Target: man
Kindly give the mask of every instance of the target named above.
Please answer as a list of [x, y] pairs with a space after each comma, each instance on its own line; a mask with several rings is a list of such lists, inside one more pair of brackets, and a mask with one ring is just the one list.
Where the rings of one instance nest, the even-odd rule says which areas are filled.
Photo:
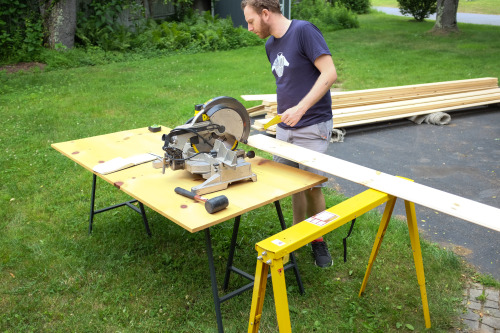
[[[332, 119], [330, 88], [337, 78], [336, 70], [329, 49], [319, 29], [309, 22], [297, 20], [289, 20], [281, 14], [279, 0], [243, 0], [241, 4], [248, 26], [248, 30], [256, 34], [263, 39], [269, 37], [265, 46], [267, 55], [272, 67], [272, 71], [276, 79], [277, 90], [278, 112], [282, 117], [277, 129], [276, 138], [288, 142], [323, 153], [327, 150], [333, 126]], [[292, 195], [293, 217], [293, 224], [300, 222], [306, 218], [325, 210], [325, 200], [320, 186]], [[333, 263], [325, 241], [321, 238], [311, 242], [316, 265], [323, 267], [330, 267]], [[273, 160], [317, 173], [318, 171], [274, 155]]]

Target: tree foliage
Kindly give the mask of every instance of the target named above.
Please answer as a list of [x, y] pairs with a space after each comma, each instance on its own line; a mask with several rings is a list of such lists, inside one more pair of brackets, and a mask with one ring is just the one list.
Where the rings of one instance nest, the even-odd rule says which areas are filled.
[[422, 22], [426, 18], [435, 13], [436, 13], [436, 0], [398, 0], [400, 12], [404, 15], [409, 14], [413, 16], [417, 22]]

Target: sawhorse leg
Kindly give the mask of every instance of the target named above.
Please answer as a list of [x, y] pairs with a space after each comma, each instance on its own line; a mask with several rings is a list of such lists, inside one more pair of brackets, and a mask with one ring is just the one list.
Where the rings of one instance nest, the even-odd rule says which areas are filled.
[[269, 266], [258, 260], [257, 263], [252, 300], [248, 330], [249, 333], [257, 333], [259, 330], [260, 321], [262, 313], [268, 275]]
[[376, 258], [387, 229], [395, 204], [397, 198], [393, 197], [386, 203], [385, 208], [376, 237], [371, 254], [369, 260], [366, 272], [360, 289], [359, 296], [361, 296], [365, 289], [367, 284], [368, 279], [372, 269], [373, 264]]
[[280, 333], [292, 333], [291, 325], [285, 278], [285, 272], [283, 264], [283, 258], [275, 259], [269, 265], [259, 260], [257, 261], [256, 274], [256, 279], [254, 282], [254, 286], [250, 316], [248, 329], [248, 333], [257, 333], [259, 330], [260, 321], [262, 313], [269, 267], [271, 268], [271, 274], [273, 289], [277, 319]]
[[[91, 196], [91, 205], [89, 221], [89, 234], [93, 233], [92, 232], [93, 223], [94, 215], [113, 209], [123, 206], [127, 206], [135, 211], [140, 214], [141, 214], [146, 231], [150, 238], [152, 234], [150, 230], [147, 218], [143, 204], [137, 200], [132, 200], [111, 206], [101, 209], [95, 211], [95, 200], [96, 186], [97, 176], [93, 173], [92, 189]], [[138, 208], [132, 204], [136, 202], [140, 203]]]
[[[417, 223], [414, 203], [405, 200], [405, 206], [410, 238], [417, 278], [420, 289], [422, 303], [423, 307], [424, 319], [426, 328], [430, 328], [431, 326], [429, 310], [425, 284], [424, 270]], [[367, 268], [359, 294], [360, 297], [365, 290], [370, 273], [386, 231], [395, 205], [396, 198], [391, 198], [387, 203], [372, 250]]]
[[[296, 279], [299, 289], [300, 294], [303, 295], [305, 292], [298, 268], [295, 257], [294, 252], [290, 253], [290, 264], [293, 268]], [[275, 201], [275, 204], [276, 208], [279, 218], [281, 225], [283, 231], [287, 228], [285, 222], [279, 201]]]
[[420, 288], [421, 298], [423, 307], [424, 319], [426, 328], [430, 328], [431, 326], [429, 310], [426, 289], [425, 284], [425, 280], [423, 262], [421, 249], [418, 230], [418, 226], [416, 218], [414, 203], [405, 200], [405, 205], [408, 225], [413, 253], [414, 260], [418, 283]]

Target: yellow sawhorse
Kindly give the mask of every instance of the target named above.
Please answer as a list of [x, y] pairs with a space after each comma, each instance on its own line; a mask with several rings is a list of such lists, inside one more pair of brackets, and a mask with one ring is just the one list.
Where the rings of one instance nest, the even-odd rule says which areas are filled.
[[[285, 280], [284, 264], [287, 260], [289, 254], [316, 239], [354, 219], [382, 204], [386, 204], [378, 232], [373, 246], [368, 265], [359, 294], [360, 297], [366, 287], [367, 281], [389, 223], [397, 198], [375, 190], [369, 189], [343, 202], [256, 244], [256, 249], [258, 253], [251, 309], [248, 328], [248, 332], [258, 333], [263, 306], [268, 275], [270, 269], [274, 295], [275, 307], [279, 329], [280, 333], [291, 332], [291, 326]], [[414, 204], [405, 200], [406, 214], [417, 277], [420, 288], [425, 324], [427, 328], [431, 327], [425, 284], [424, 270]]]

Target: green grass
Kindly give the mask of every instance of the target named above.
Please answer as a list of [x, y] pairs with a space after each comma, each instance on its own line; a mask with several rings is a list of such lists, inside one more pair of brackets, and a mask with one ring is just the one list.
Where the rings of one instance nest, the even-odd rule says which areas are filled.
[[[497, 0], [460, 0], [459, 3], [458, 12], [463, 13], [472, 13], [481, 14], [496, 15], [500, 15], [500, 8]], [[399, 4], [397, 0], [371, 0], [371, 6], [388, 7], [399, 7]]]
[[[139, 215], [125, 208], [97, 215], [92, 237], [87, 234], [91, 174], [52, 149], [51, 143], [146, 126], [157, 123], [172, 127], [181, 124], [192, 115], [194, 105], [220, 95], [237, 97], [242, 94], [273, 93], [274, 81], [262, 46], [231, 51], [177, 56], [81, 68], [9, 75], [0, 72], [0, 115], [2, 119], [0, 175], [0, 332], [56, 331], [95, 332], [215, 332], [215, 323], [203, 233], [191, 234], [148, 209], [148, 215], [154, 236], [147, 238]], [[380, 217], [379, 213], [373, 212], [359, 219], [349, 242], [349, 261], [342, 263], [342, 239], [347, 233], [348, 225], [332, 233], [327, 239], [336, 263], [333, 268], [322, 270], [314, 267], [308, 248], [298, 250], [299, 264], [307, 294], [300, 296], [291, 274], [287, 278], [293, 332], [408, 332], [407, 324], [416, 331], [424, 331], [424, 322], [407, 229], [402, 221], [392, 220], [364, 296], [357, 297]], [[349, 90], [499, 75], [500, 27], [462, 25], [460, 34], [449, 37], [437, 37], [426, 34], [433, 24], [416, 24], [405, 19], [379, 14], [360, 16], [361, 28], [325, 34], [339, 72], [339, 86]], [[455, 254], [422, 240], [422, 246], [433, 332], [444, 332], [458, 325], [463, 278], [470, 274]], [[278, 231], [275, 209], [271, 205], [244, 215], [237, 248], [237, 265], [252, 273], [255, 265], [254, 243]], [[245, 331], [252, 295], [248, 292], [221, 305], [227, 333]], [[214, 227], [212, 231], [217, 270], [221, 282], [232, 224], [228, 222]], [[98, 207], [126, 199], [125, 195], [104, 182], [98, 182]], [[277, 332], [271, 293], [266, 298], [261, 332]], [[332, 191], [327, 191], [327, 201], [330, 206], [344, 199]], [[290, 199], [282, 202], [287, 222], [291, 221]], [[245, 282], [235, 276], [229, 287], [234, 288]]]
[[464, 24], [459, 34], [446, 37], [431, 35], [428, 31], [432, 29], [433, 22], [417, 23], [406, 18], [392, 16], [380, 13], [360, 17], [362, 24], [360, 29], [344, 31], [340, 33], [327, 35], [326, 39], [331, 46], [336, 66], [341, 70], [337, 83], [347, 90], [365, 89], [372, 88], [484, 77], [499, 77], [500, 73], [499, 61], [497, 55], [500, 50], [500, 27]]

